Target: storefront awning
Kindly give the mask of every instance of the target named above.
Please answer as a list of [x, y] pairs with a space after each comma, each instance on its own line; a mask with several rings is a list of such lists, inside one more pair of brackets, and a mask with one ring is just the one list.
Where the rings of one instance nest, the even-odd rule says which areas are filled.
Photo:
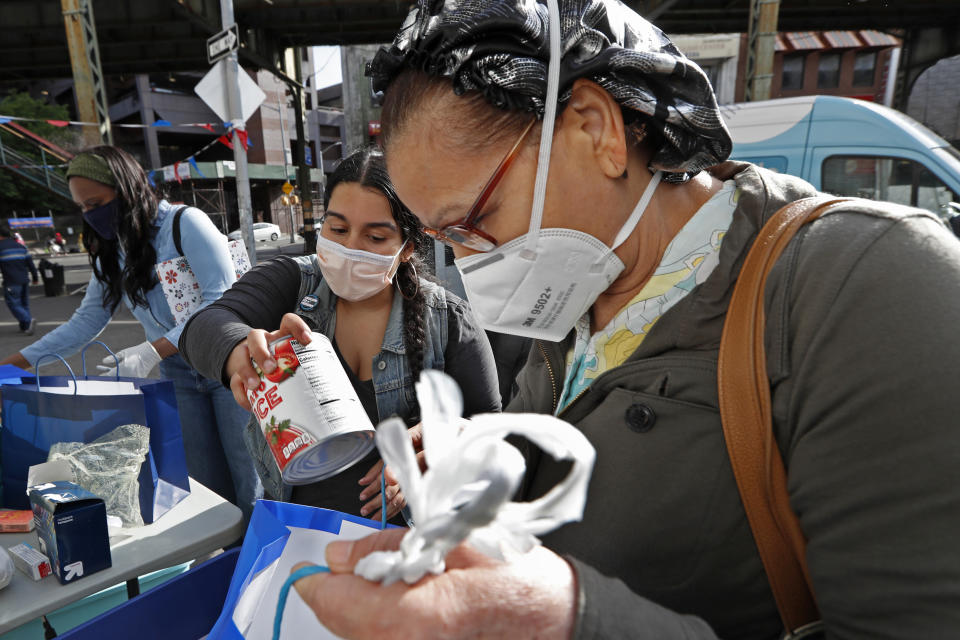
[[808, 31], [802, 32], [788, 32], [784, 34], [788, 42], [791, 46], [793, 50], [810, 50], [826, 48], [815, 32]]
[[894, 47], [901, 46], [901, 41], [897, 38], [886, 33], [874, 30], [836, 30], [819, 32], [783, 32], [777, 34], [775, 42], [775, 52], [785, 53], [823, 49], [875, 48]]
[[876, 47], [900, 46], [900, 40], [897, 38], [886, 33], [874, 30], [862, 30], [858, 32], [860, 37], [866, 45]]
[[822, 34], [824, 40], [830, 45], [835, 48], [855, 48], [863, 45], [857, 36], [857, 32], [853, 31], [825, 31]]

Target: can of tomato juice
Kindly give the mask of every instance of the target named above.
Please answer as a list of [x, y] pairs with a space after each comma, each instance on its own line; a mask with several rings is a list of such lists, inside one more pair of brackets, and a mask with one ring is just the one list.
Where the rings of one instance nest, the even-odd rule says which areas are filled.
[[307, 346], [289, 336], [270, 343], [269, 347], [278, 367], [267, 375], [254, 364], [261, 381], [257, 390], [248, 393], [248, 398], [284, 481], [292, 485], [308, 484], [337, 474], [363, 458], [373, 448], [375, 431], [328, 337], [312, 332], [312, 340]]

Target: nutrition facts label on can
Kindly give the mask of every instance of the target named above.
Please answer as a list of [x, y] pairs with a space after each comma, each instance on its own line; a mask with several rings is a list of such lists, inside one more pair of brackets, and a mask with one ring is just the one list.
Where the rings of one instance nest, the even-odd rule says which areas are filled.
[[305, 346], [296, 341], [291, 341], [308, 383], [319, 405], [324, 419], [332, 430], [337, 430], [341, 425], [355, 428], [365, 424], [369, 425], [369, 420], [329, 340], [315, 334], [313, 342], [309, 345]]

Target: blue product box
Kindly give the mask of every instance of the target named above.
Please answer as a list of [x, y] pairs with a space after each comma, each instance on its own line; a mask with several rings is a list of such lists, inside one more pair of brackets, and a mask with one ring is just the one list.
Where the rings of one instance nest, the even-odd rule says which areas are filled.
[[47, 555], [54, 573], [62, 585], [103, 569], [109, 568], [112, 564], [107, 526], [105, 505], [102, 499], [72, 482], [56, 481], [29, 487], [29, 498], [34, 517], [34, 522], [43, 552]]

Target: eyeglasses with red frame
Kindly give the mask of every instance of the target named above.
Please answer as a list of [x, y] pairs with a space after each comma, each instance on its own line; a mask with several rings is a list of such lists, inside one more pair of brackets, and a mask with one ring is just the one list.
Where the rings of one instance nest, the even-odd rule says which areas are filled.
[[512, 147], [501, 161], [464, 217], [460, 222], [438, 229], [424, 228], [425, 233], [439, 241], [452, 246], [456, 245], [479, 252], [485, 252], [493, 249], [499, 244], [495, 238], [479, 229], [473, 224], [496, 187], [516, 158], [521, 147], [523, 141], [537, 120], [534, 118], [524, 129]]

